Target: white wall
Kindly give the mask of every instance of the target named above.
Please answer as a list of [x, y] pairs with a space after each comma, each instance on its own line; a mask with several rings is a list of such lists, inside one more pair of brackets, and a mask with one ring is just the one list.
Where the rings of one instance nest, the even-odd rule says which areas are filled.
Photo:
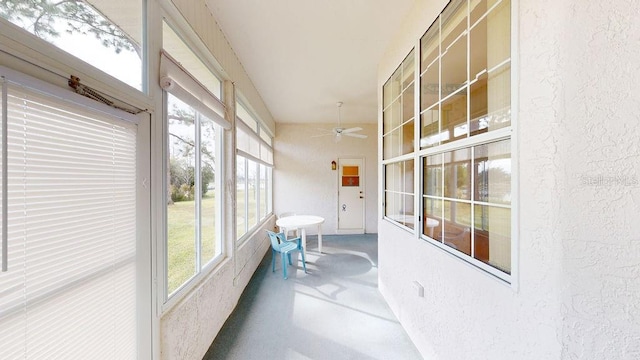
[[[274, 146], [274, 160], [275, 164], [274, 175], [274, 210], [275, 214], [292, 211], [298, 214], [311, 214], [324, 217], [323, 234], [335, 234], [337, 229], [338, 200], [337, 195], [338, 171], [331, 170], [331, 161], [336, 161], [340, 158], [365, 158], [365, 233], [377, 233], [377, 144], [376, 133], [377, 129], [375, 124], [348, 124], [349, 127], [358, 126], [364, 128], [360, 133], [367, 134], [368, 138], [364, 139], [345, 137], [336, 144], [331, 136], [319, 137], [311, 137], [322, 131], [317, 129], [332, 129], [336, 124], [280, 124], [276, 125], [276, 134]], [[316, 233], [310, 229], [309, 234]]]
[[[517, 161], [520, 167], [517, 197], [519, 238], [518, 242], [517, 287], [511, 287], [385, 221], [379, 224], [379, 285], [383, 294], [425, 359], [640, 359], [640, 223], [637, 219], [640, 208], [640, 97], [635, 87], [640, 81], [640, 41], [639, 2], [513, 0], [517, 10], [513, 20], [519, 28], [514, 41], [518, 55], [513, 66], [518, 78], [513, 106], [517, 121]], [[447, 2], [418, 0], [403, 28], [380, 63], [378, 81], [379, 89]], [[418, 298], [412, 284], [415, 279], [425, 286], [425, 298]]]

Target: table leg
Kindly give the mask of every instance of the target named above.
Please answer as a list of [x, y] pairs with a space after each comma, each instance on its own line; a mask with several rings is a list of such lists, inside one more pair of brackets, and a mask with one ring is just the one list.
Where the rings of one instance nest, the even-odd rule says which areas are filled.
[[322, 224], [318, 225], [318, 249], [319, 253], [322, 253], [322, 238], [321, 225]]

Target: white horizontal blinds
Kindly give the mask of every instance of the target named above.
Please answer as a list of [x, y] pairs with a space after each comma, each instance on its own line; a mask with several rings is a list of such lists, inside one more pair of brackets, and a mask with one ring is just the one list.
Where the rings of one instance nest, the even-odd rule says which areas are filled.
[[161, 57], [161, 72], [160, 86], [166, 91], [174, 95], [205, 116], [212, 120], [225, 129], [231, 129], [231, 124], [225, 118], [225, 108], [224, 104], [195, 79], [170, 56], [166, 52], [162, 52]]
[[[0, 344], [16, 344], [7, 358], [54, 358], [75, 359], [96, 357], [126, 359], [136, 357], [136, 130], [133, 124], [113, 120], [111, 116], [69, 103], [14, 85], [8, 87], [8, 208], [9, 272], [0, 274]], [[5, 322], [11, 330], [5, 332]]]

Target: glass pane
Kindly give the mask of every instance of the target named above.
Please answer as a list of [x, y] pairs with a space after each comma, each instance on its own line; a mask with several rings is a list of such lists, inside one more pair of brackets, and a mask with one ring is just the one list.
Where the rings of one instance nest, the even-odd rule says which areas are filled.
[[[409, 194], [414, 194], [414, 170], [415, 168], [413, 160], [407, 160], [402, 163], [403, 173], [403, 185], [402, 192]], [[411, 205], [411, 209], [413, 209], [413, 205]]]
[[470, 148], [466, 148], [443, 154], [445, 163], [444, 168], [444, 196], [450, 198], [470, 200], [471, 185], [471, 174], [470, 170], [471, 162], [471, 152]]
[[442, 13], [442, 26], [441, 35], [443, 51], [451, 45], [467, 28], [467, 0], [452, 0]]
[[442, 125], [440, 140], [444, 143], [467, 137], [467, 89], [465, 88], [454, 95], [450, 97], [441, 104], [441, 127]]
[[487, 114], [488, 111], [487, 106], [487, 84], [488, 74], [484, 73], [477, 78], [475, 82], [471, 84], [470, 89], [470, 134], [474, 135], [489, 131], [488, 130], [489, 124]]
[[443, 196], [442, 177], [442, 173], [443, 169], [442, 164], [442, 154], [436, 154], [438, 155], [429, 156], [423, 159], [424, 165], [424, 186], [423, 188], [424, 194], [434, 196]]
[[493, 68], [504, 61], [510, 58], [511, 44], [510, 30], [511, 26], [510, 19], [510, 1], [506, 0], [503, 0], [496, 8], [491, 11], [487, 17], [487, 52], [487, 65], [488, 69]]
[[509, 208], [505, 208], [480, 205], [475, 205], [474, 210], [474, 257], [479, 260], [486, 263], [507, 273], [510, 273], [511, 267], [511, 212]]
[[246, 203], [247, 199], [246, 188], [246, 173], [245, 158], [237, 155], [236, 160], [236, 169], [237, 173], [236, 178], [236, 202], [237, 206], [236, 215], [237, 237], [238, 239], [244, 235], [247, 231], [247, 224]]
[[388, 134], [392, 129], [392, 108], [390, 107], [383, 111], [383, 134]]
[[35, 2], [10, 0], [0, 2], [0, 16], [40, 38], [137, 89], [142, 90], [142, 56], [143, 52], [142, 33], [143, 18], [142, 9], [142, 0], [113, 2], [105, 0], [87, 1], [56, 1], [46, 0]]
[[410, 121], [403, 125], [402, 130], [402, 150], [401, 154], [405, 154], [412, 153], [414, 150], [414, 121]]
[[402, 96], [402, 121], [403, 123], [413, 118], [415, 113], [414, 108], [414, 102], [415, 98], [414, 87], [412, 83], [404, 92]]
[[399, 178], [401, 173], [400, 168], [400, 163], [395, 163], [391, 164], [385, 165], [385, 191], [392, 191], [396, 192], [400, 191], [400, 180]]
[[386, 191], [385, 194], [385, 216], [392, 219], [397, 219], [398, 217], [398, 212], [394, 210], [397, 208], [396, 201], [397, 201], [396, 197], [396, 193], [390, 191]]
[[392, 93], [391, 91], [392, 96], [391, 100], [394, 102], [401, 93], [401, 68], [399, 67], [394, 73], [391, 78], [391, 87]]
[[248, 212], [247, 216], [248, 220], [248, 228], [250, 229], [258, 223], [258, 206], [257, 208], [258, 203], [257, 192], [258, 182], [257, 163], [247, 159], [247, 176], [248, 192], [247, 196], [248, 206]]
[[200, 177], [202, 197], [201, 204], [201, 222], [200, 226], [201, 238], [201, 263], [205, 264], [222, 251], [218, 245], [216, 227], [217, 210], [216, 199], [215, 174], [216, 154], [216, 126], [214, 122], [204, 116], [200, 116], [200, 123], [201, 127], [200, 134], [200, 156], [201, 160], [200, 169]]
[[468, 255], [471, 255], [471, 233], [470, 229], [471, 219], [471, 205], [467, 203], [448, 201], [444, 200], [444, 212], [445, 216], [444, 227], [444, 244]]
[[511, 78], [510, 63], [507, 63], [490, 72], [487, 81], [487, 105], [488, 117], [487, 122], [489, 131], [505, 127], [511, 125]]
[[436, 199], [425, 196], [423, 205], [424, 207], [423, 212], [425, 219], [423, 227], [423, 234], [431, 238], [440, 241], [442, 240], [443, 219], [442, 221], [443, 201], [440, 199]]
[[402, 90], [406, 89], [414, 80], [415, 74], [415, 58], [413, 49], [408, 56], [404, 59], [402, 66]]
[[434, 107], [423, 112], [421, 116], [421, 135], [420, 144], [421, 148], [431, 147], [440, 144], [442, 136], [440, 134], [440, 116], [439, 118], [440, 110], [439, 105], [434, 106]]
[[421, 73], [425, 71], [429, 65], [435, 61], [438, 58], [440, 50], [439, 49], [439, 20], [436, 20], [426, 32], [421, 39]]
[[430, 65], [422, 75], [421, 80], [421, 111], [431, 106], [439, 101], [440, 95], [439, 71], [440, 69], [439, 62], [437, 61]]
[[273, 212], [273, 186], [272, 188], [273, 180], [273, 171], [272, 167], [267, 167], [267, 185], [266, 189], [267, 193], [267, 213], [269, 213]]
[[469, 34], [470, 48], [470, 80], [472, 81], [480, 74], [487, 71], [487, 18], [483, 18], [476, 26], [471, 29]]
[[467, 50], [466, 35], [464, 35], [453, 44], [445, 50], [443, 52], [441, 62], [441, 84], [442, 98], [444, 98], [466, 85], [467, 81]]
[[195, 157], [195, 112], [192, 108], [173, 96], [169, 94], [167, 104], [168, 108], [169, 176], [169, 200], [167, 206], [167, 234], [168, 293], [172, 293], [196, 273], [196, 248], [194, 187]]
[[260, 219], [265, 219], [267, 212], [267, 196], [266, 187], [267, 183], [266, 172], [266, 168], [264, 165], [260, 165], [260, 177], [259, 181], [260, 191]]
[[402, 219], [401, 223], [405, 226], [409, 228], [414, 229], [415, 225], [414, 224], [415, 220], [414, 211], [414, 195], [403, 195], [402, 200], [403, 198], [403, 210]]
[[395, 130], [397, 127], [401, 125], [402, 113], [401, 99], [399, 96], [393, 103], [391, 108], [392, 112], [390, 127], [388, 130], [391, 131]]
[[394, 135], [395, 134], [392, 133], [385, 135], [383, 137], [383, 159], [388, 159], [393, 157], [392, 147], [393, 145], [393, 139]]
[[392, 97], [391, 80], [390, 78], [384, 85], [383, 88], [383, 108], [386, 109], [391, 103], [393, 99]]
[[474, 147], [475, 157], [474, 162], [476, 167], [475, 182], [475, 200], [485, 202], [509, 205], [511, 202], [511, 158], [510, 154], [511, 150], [510, 139]]

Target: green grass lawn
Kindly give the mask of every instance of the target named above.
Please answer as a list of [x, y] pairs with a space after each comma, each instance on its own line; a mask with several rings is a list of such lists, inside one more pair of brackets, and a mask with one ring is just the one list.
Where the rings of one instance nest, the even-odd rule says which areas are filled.
[[[183, 201], [172, 204], [167, 207], [168, 225], [168, 292], [173, 292], [196, 273], [195, 219], [195, 201]], [[203, 265], [216, 255], [215, 226], [215, 197], [213, 193], [207, 195], [202, 199], [201, 228], [202, 247], [201, 252], [201, 261]]]
[[[168, 262], [168, 293], [171, 293], [196, 274], [195, 215], [195, 201], [181, 201], [167, 206], [168, 230], [168, 248], [167, 252]], [[201, 257], [202, 266], [219, 254], [221, 249], [217, 246], [215, 219], [216, 219], [215, 208], [216, 201], [214, 192], [208, 192], [202, 200], [201, 223], [201, 236], [202, 240]], [[242, 191], [237, 194], [238, 198], [237, 206], [238, 212], [237, 227], [238, 237], [245, 233], [245, 219], [244, 212], [239, 209], [245, 209], [245, 197]], [[250, 191], [249, 216], [249, 225], [257, 223], [255, 193]]]

